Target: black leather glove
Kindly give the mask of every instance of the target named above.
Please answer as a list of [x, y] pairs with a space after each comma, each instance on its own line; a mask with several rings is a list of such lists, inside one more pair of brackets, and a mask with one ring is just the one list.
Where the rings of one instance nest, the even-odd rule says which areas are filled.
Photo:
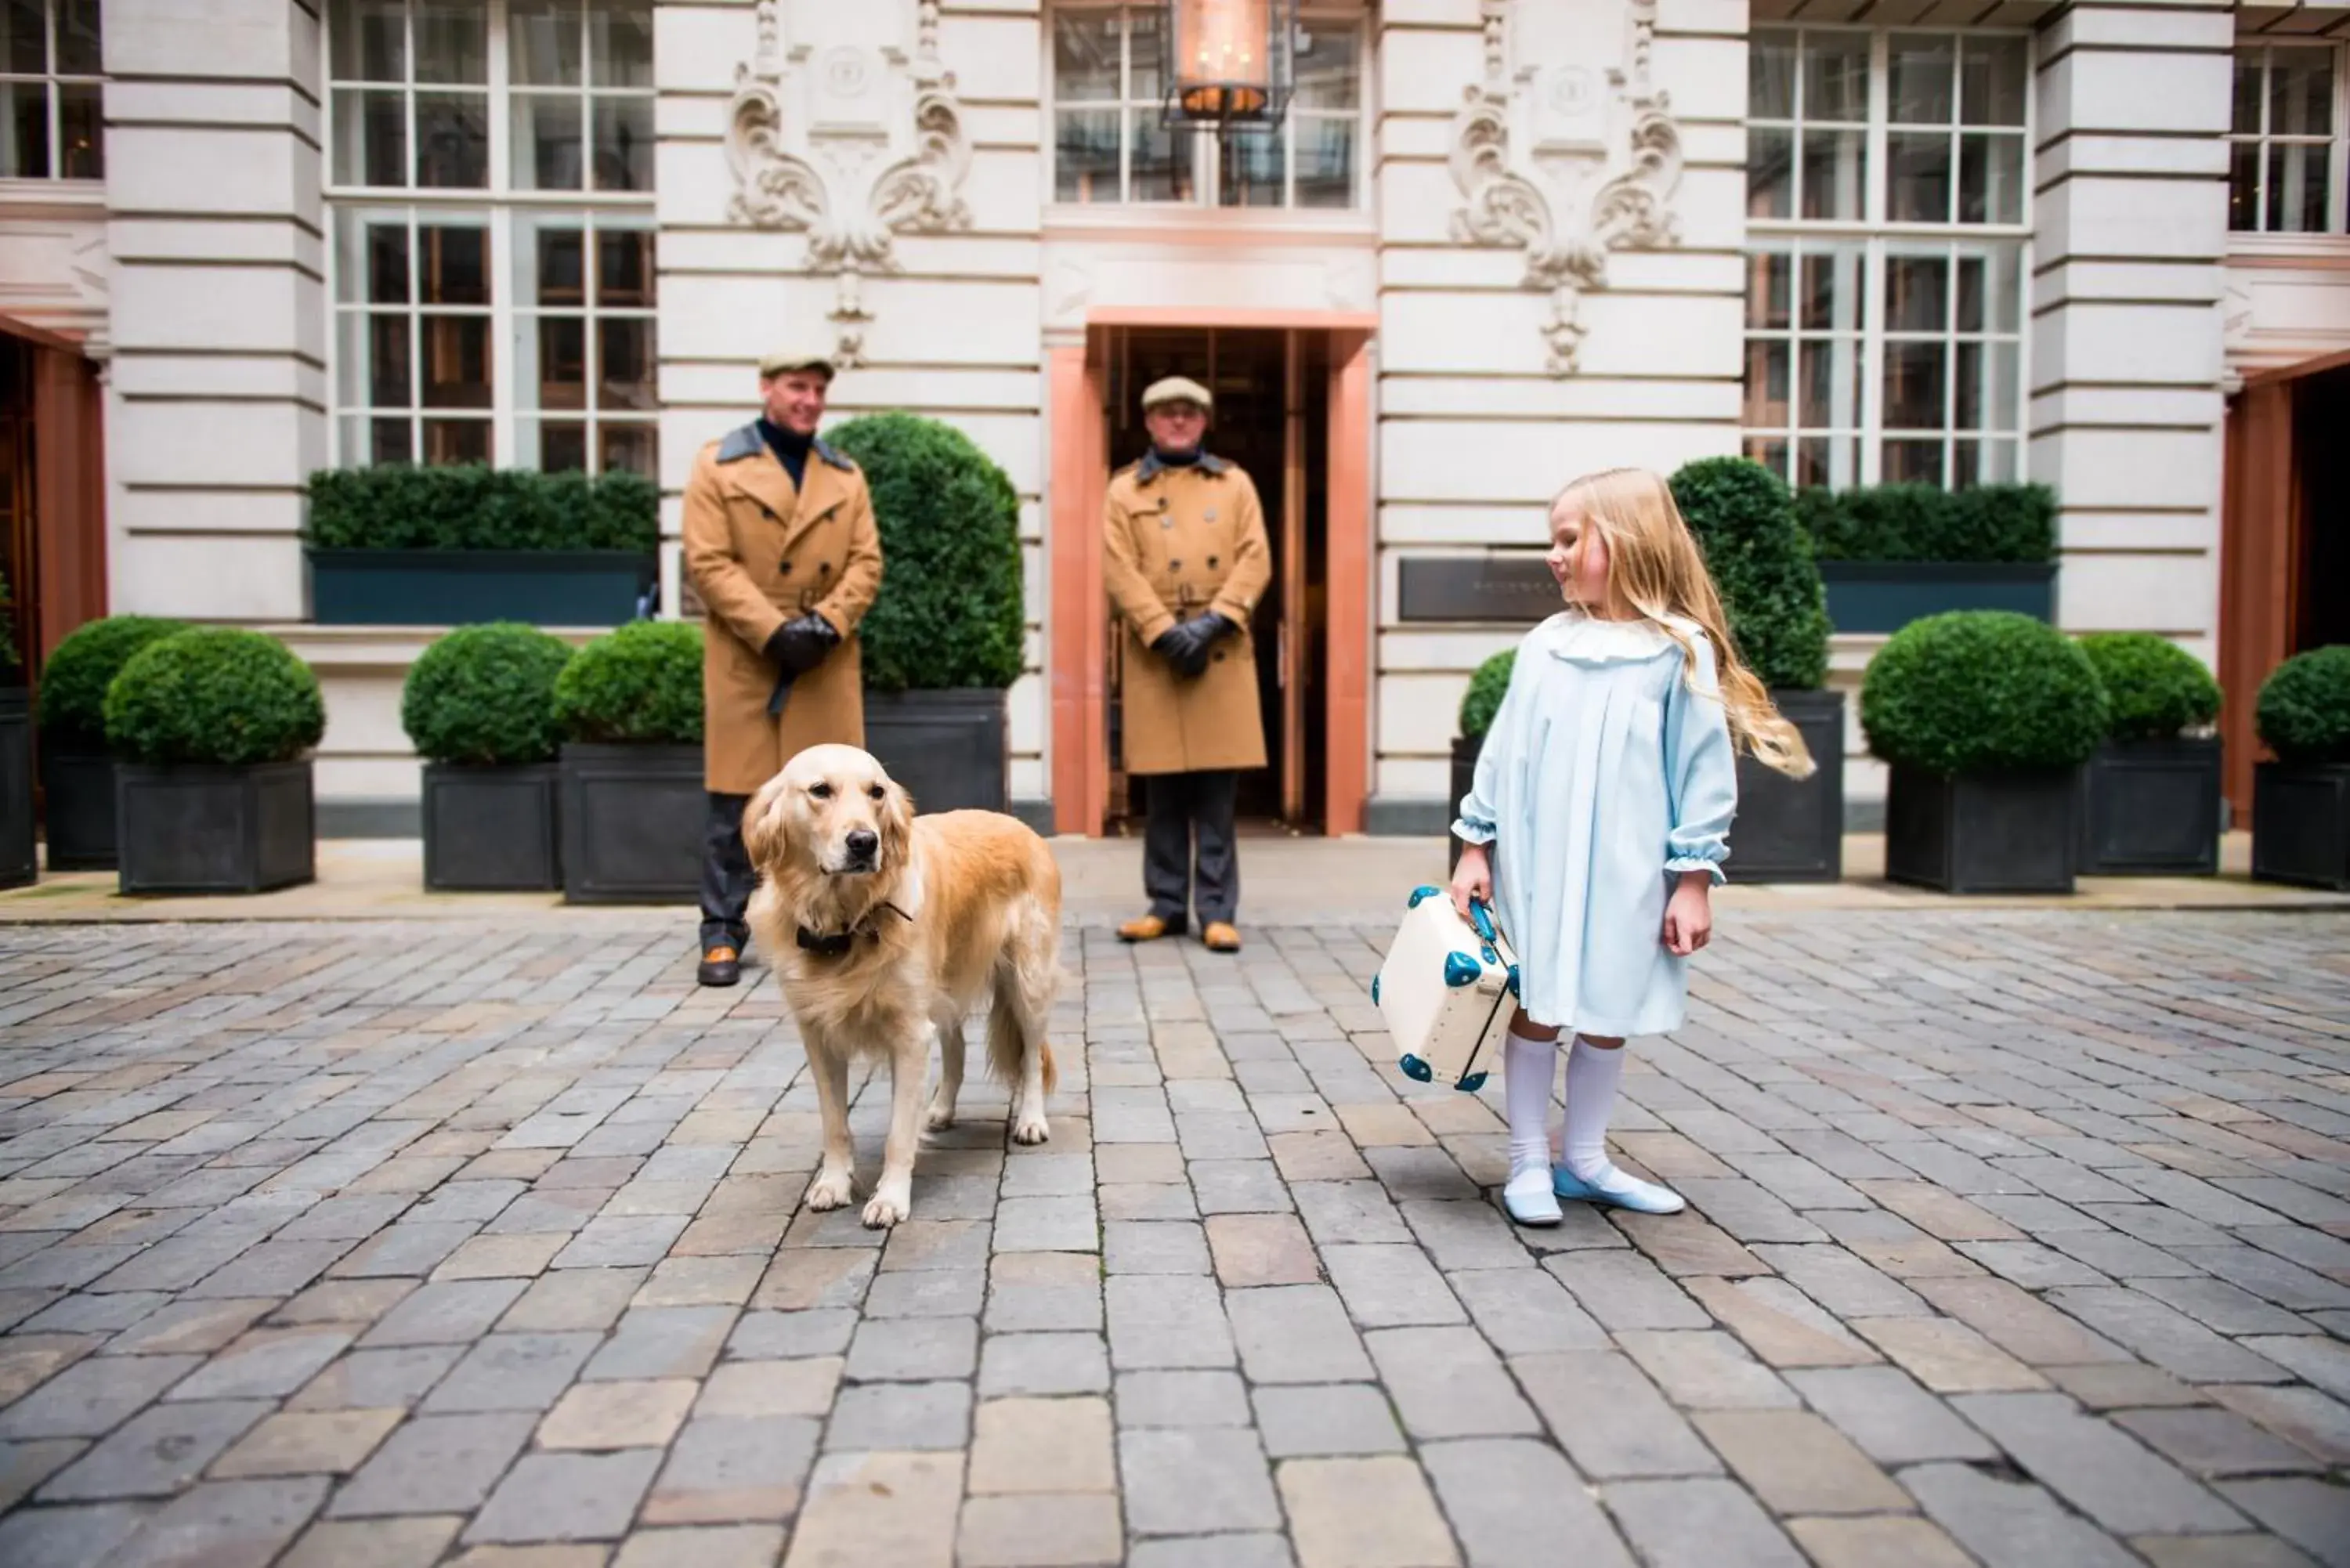
[[779, 666], [786, 674], [798, 675], [815, 668], [839, 640], [839, 634], [822, 616], [810, 612], [783, 625], [769, 638], [764, 650], [766, 658]]
[[1194, 678], [1203, 673], [1208, 662], [1208, 642], [1198, 632], [1195, 622], [1177, 622], [1153, 641], [1152, 649], [1166, 660], [1179, 676]]

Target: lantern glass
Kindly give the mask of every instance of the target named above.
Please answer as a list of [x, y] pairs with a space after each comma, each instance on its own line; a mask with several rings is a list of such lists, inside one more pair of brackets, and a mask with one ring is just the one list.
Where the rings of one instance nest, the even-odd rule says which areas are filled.
[[1280, 119], [1288, 93], [1289, 55], [1295, 23], [1295, 0], [1170, 0], [1166, 36], [1169, 50], [1169, 110], [1170, 118], [1228, 126], [1236, 123], [1268, 123]]

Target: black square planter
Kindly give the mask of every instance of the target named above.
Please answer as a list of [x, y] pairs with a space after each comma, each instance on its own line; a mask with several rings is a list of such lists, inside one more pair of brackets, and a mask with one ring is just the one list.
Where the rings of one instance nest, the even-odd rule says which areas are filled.
[[125, 895], [252, 893], [308, 882], [315, 878], [315, 821], [312, 764], [307, 760], [246, 766], [117, 764], [120, 891]]
[[969, 808], [1003, 812], [1008, 804], [1008, 742], [1004, 691], [993, 689], [865, 693], [866, 749], [879, 761], [894, 781], [908, 789], [921, 814]]
[[38, 872], [36, 846], [33, 740], [27, 692], [24, 688], [0, 688], [0, 888], [24, 886], [36, 881]]
[[309, 576], [313, 621], [321, 625], [452, 626], [512, 619], [544, 626], [611, 627], [637, 618], [645, 591], [658, 580], [658, 556], [620, 550], [310, 549], [304, 552]]
[[2222, 783], [2220, 742], [2215, 737], [2106, 742], [2082, 768], [2075, 869], [2083, 875], [2216, 875], [2219, 868]]
[[550, 891], [562, 888], [559, 824], [560, 769], [554, 763], [494, 766], [429, 763], [423, 768], [421, 809], [425, 888], [433, 891]]
[[1943, 775], [1896, 764], [1891, 770], [1887, 812], [1886, 873], [1888, 879], [1957, 893], [2054, 894], [2073, 892], [2074, 770]]
[[2350, 892], [2350, 763], [2297, 764], [2262, 763], [2256, 765], [2252, 832], [2252, 874], [2255, 879]]
[[1730, 837], [1730, 857], [1725, 868], [1732, 882], [1833, 882], [1841, 878], [1844, 817], [1845, 694], [1839, 691], [1786, 691], [1771, 694], [1781, 713], [1799, 730], [1818, 767], [1809, 778], [1794, 780], [1742, 754], [1737, 761], [1738, 805]]
[[703, 751], [700, 745], [566, 744], [562, 752], [560, 806], [562, 885], [567, 904], [691, 904], [698, 901], [703, 832], [707, 813]]
[[1456, 867], [1464, 846], [1463, 841], [1450, 832], [1449, 822], [1458, 816], [1461, 803], [1473, 786], [1476, 765], [1482, 750], [1483, 736], [1456, 736], [1452, 742], [1450, 774], [1451, 796], [1447, 804], [1449, 866]]
[[47, 868], [51, 871], [114, 870], [118, 865], [116, 761], [103, 750], [85, 750], [53, 742], [45, 735], [39, 749], [39, 770], [44, 798]]

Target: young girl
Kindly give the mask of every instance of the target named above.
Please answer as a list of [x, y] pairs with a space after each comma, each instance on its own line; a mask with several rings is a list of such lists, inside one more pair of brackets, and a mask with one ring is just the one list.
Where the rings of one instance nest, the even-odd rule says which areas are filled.
[[[1561, 1197], [1665, 1214], [1686, 1207], [1680, 1195], [1616, 1169], [1604, 1147], [1627, 1036], [1669, 1033], [1686, 1016], [1686, 959], [1710, 940], [1710, 888], [1721, 879], [1736, 800], [1734, 748], [1797, 777], [1814, 767], [1798, 732], [1776, 713], [1762, 683], [1739, 659], [1699, 548], [1660, 477], [1623, 468], [1575, 480], [1552, 504], [1549, 566], [1569, 606], [1524, 639], [1453, 831], [1467, 843], [1450, 890], [1465, 917], [1470, 898], [1492, 900], [1520, 960], [1521, 994], [1505, 1052], [1505, 1078], [1512, 1159], [1503, 1206], [1521, 1225], [1556, 1225]], [[1560, 1031], [1574, 1036], [1565, 1071], [1564, 1161], [1553, 1169], [1545, 1122]]]

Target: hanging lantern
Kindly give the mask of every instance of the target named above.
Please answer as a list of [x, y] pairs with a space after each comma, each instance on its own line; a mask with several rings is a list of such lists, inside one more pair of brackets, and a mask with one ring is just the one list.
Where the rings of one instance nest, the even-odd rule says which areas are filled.
[[1211, 126], [1222, 130], [1277, 125], [1284, 116], [1295, 80], [1294, 44], [1296, 29], [1296, 0], [1170, 0], [1168, 19], [1162, 32], [1167, 97], [1163, 117], [1168, 123]]

